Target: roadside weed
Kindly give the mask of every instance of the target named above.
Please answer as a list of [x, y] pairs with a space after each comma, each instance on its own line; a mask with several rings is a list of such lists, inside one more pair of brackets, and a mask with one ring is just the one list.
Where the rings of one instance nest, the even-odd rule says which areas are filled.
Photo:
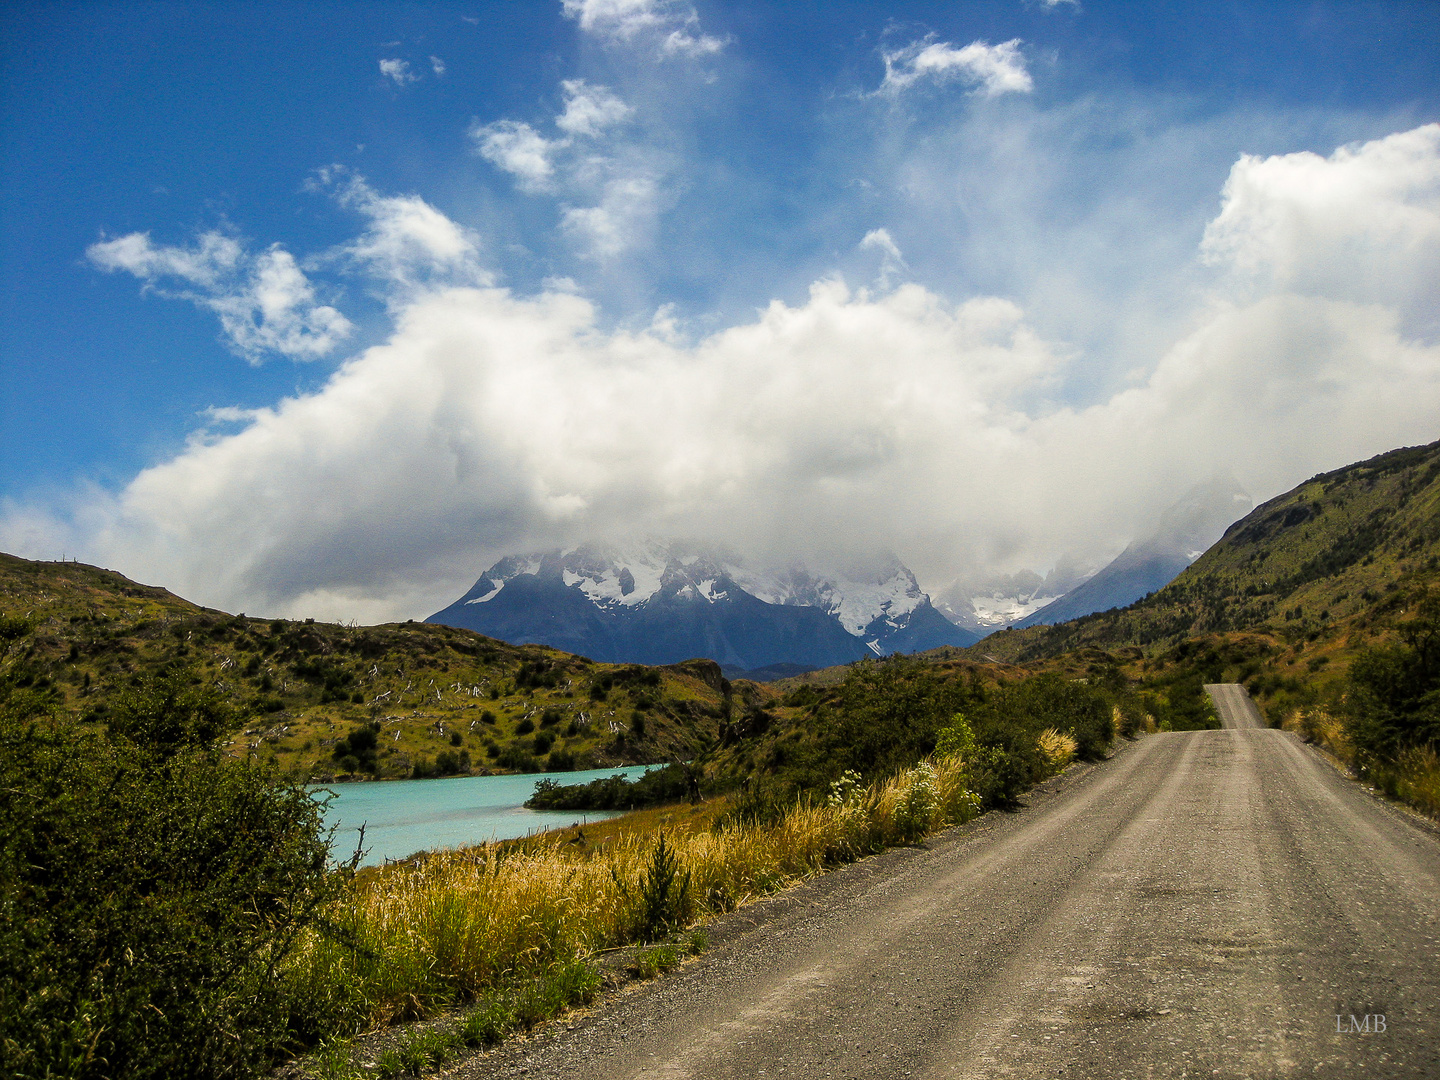
[[680, 948], [675, 945], [663, 945], [638, 952], [628, 966], [629, 972], [637, 978], [648, 980], [671, 970], [679, 964], [681, 957]]

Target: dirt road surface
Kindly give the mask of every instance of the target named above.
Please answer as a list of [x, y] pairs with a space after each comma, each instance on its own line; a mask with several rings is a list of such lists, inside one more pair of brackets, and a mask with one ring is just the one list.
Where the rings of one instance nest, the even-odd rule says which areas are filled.
[[1212, 688], [1225, 730], [1151, 735], [1125, 745], [1107, 763], [1077, 767], [1033, 792], [1020, 812], [994, 815], [931, 839], [927, 847], [890, 852], [820, 878], [717, 922], [713, 950], [663, 979], [614, 996], [582, 1019], [460, 1065], [451, 1075], [670, 1080], [685, 1078], [1317, 1077], [1440, 1077], [1440, 842], [1434, 832], [1344, 778], [1292, 735], [1264, 728], [1240, 688]]

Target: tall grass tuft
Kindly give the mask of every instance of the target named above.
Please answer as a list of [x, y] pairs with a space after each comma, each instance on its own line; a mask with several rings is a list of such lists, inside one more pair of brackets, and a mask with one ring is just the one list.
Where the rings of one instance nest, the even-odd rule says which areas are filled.
[[1062, 771], [1073, 760], [1078, 748], [1077, 740], [1071, 735], [1061, 732], [1054, 728], [1047, 728], [1037, 738], [1037, 744], [1045, 764], [1048, 775], [1055, 775]]
[[[868, 787], [852, 774], [841, 780], [824, 803], [802, 800], [764, 819], [738, 814], [713, 830], [648, 837], [626, 833], [602, 849], [584, 852], [556, 840], [517, 847], [497, 845], [440, 853], [355, 884], [346, 900], [333, 908], [327, 927], [309, 932], [285, 975], [295, 1007], [294, 1029], [313, 1040], [431, 1014], [440, 1008], [486, 999], [508, 986], [548, 985], [591, 953], [636, 941], [651, 941], [709, 914], [725, 912], [807, 876], [890, 845], [909, 844], [946, 825], [971, 820], [980, 810], [964, 758], [953, 754], [926, 761]], [[534, 1022], [524, 996], [505, 999], [521, 1023]], [[502, 1021], [490, 1006], [475, 1026], [488, 1032]], [[534, 1015], [550, 1014], [553, 1002]]]

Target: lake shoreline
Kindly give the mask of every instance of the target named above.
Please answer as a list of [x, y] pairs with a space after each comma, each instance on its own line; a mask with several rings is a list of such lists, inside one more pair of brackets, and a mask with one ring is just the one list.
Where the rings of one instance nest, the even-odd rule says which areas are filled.
[[[436, 777], [393, 783], [307, 784], [310, 792], [328, 792], [324, 809], [325, 826], [330, 832], [331, 852], [338, 859], [348, 858], [360, 840], [360, 829], [364, 828], [364, 853], [360, 866], [403, 860], [415, 854], [522, 838], [533, 833], [568, 827], [580, 816], [573, 811], [532, 810], [525, 807], [539, 781], [561, 775], [581, 783], [618, 775], [632, 779], [643, 775], [655, 766], [635, 765], [567, 773], [530, 773]], [[590, 819], [615, 816], [621, 811], [586, 811]]]

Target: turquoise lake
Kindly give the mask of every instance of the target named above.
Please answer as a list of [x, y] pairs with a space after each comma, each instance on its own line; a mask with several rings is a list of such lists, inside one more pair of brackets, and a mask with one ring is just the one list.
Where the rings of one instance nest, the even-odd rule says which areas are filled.
[[563, 784], [579, 784], [618, 774], [632, 779], [646, 772], [647, 766], [632, 767], [553, 774], [537, 774], [335, 784], [326, 789], [337, 793], [326, 810], [326, 827], [335, 826], [331, 849], [337, 859], [345, 860], [353, 853], [363, 824], [366, 853], [361, 865], [376, 865], [421, 851], [455, 847], [517, 837], [578, 822], [616, 816], [617, 812], [589, 811], [544, 812], [528, 810], [521, 804], [533, 794], [536, 782], [547, 777]]

